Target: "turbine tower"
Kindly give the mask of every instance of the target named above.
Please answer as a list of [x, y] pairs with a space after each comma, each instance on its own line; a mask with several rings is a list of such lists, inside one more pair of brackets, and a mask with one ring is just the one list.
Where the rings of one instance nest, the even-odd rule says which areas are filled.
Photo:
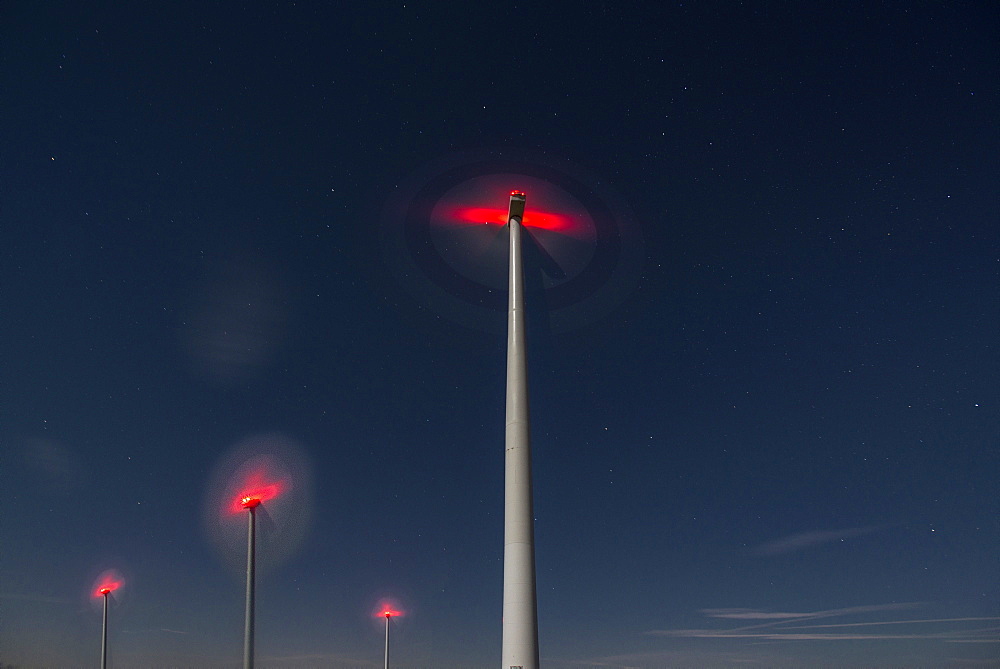
[[378, 615], [385, 617], [385, 641], [384, 664], [384, 669], [389, 669], [389, 664], [388, 660], [389, 656], [389, 632], [390, 618], [404, 615], [401, 611], [394, 610], [390, 605], [386, 604]]
[[508, 215], [509, 239], [509, 285], [505, 441], [505, 495], [502, 669], [539, 669], [535, 570], [530, 437], [526, 359], [524, 292], [521, 241], [521, 230], [526, 198], [522, 191], [511, 191]]
[[107, 669], [109, 650], [108, 636], [110, 599], [115, 591], [123, 585], [123, 579], [113, 570], [107, 570], [99, 577], [91, 597], [103, 599], [103, 616], [102, 627], [101, 660], [100, 665], [101, 669]]
[[254, 634], [255, 629], [255, 515], [257, 507], [261, 504], [261, 499], [256, 496], [245, 496], [240, 501], [240, 505], [249, 512], [248, 529], [246, 584], [245, 623], [243, 669], [253, 669], [255, 644]]
[[107, 669], [108, 625], [108, 609], [109, 603], [108, 598], [113, 589], [109, 587], [105, 586], [100, 588], [99, 593], [103, 598], [103, 614], [102, 635], [101, 658], [101, 669]]

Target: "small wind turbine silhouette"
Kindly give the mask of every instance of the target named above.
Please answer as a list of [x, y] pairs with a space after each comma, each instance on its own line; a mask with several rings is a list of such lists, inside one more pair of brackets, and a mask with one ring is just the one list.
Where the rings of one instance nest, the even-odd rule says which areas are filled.
[[384, 669], [388, 669], [389, 645], [389, 631], [390, 619], [393, 617], [398, 617], [403, 615], [402, 611], [394, 610], [388, 605], [384, 605], [378, 615], [385, 618], [385, 640], [384, 663]]
[[114, 571], [109, 571], [102, 574], [94, 591], [92, 597], [103, 597], [103, 613], [102, 634], [101, 657], [101, 669], [107, 669], [108, 643], [108, 626], [109, 598], [113, 592], [123, 585], [121, 577], [116, 575]]
[[277, 497], [282, 492], [283, 486], [279, 483], [264, 484], [262, 473], [256, 472], [250, 478], [234, 504], [234, 508], [238, 513], [245, 509], [248, 513], [247, 556], [244, 649], [243, 669], [254, 669], [255, 634], [255, 581], [256, 559], [256, 511], [263, 501]]

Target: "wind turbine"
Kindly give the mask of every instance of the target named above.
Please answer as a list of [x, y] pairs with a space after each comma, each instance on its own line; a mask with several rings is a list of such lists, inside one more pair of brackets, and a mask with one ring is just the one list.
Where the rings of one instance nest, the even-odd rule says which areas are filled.
[[[641, 235], [623, 202], [595, 179], [566, 163], [543, 157], [490, 154], [459, 158], [430, 166], [418, 174], [386, 205], [383, 219], [389, 266], [396, 272], [401, 285], [443, 315], [465, 325], [492, 331], [503, 309], [502, 294], [505, 279], [508, 287], [505, 444], [504, 563], [502, 669], [539, 669], [529, 410], [526, 362], [525, 294], [531, 286], [545, 291], [546, 313], [552, 331], [566, 331], [607, 314], [637, 282], [643, 257]], [[532, 190], [534, 207], [526, 213], [524, 190], [511, 191], [507, 211], [483, 206], [483, 198], [513, 182]], [[537, 280], [526, 283], [523, 265], [522, 231], [530, 228], [530, 252], [541, 264]], [[503, 259], [503, 239], [495, 233], [499, 226], [508, 227], [508, 256]]]
[[385, 639], [384, 662], [384, 669], [388, 669], [389, 645], [389, 630], [390, 618], [403, 615], [401, 611], [395, 610], [389, 605], [385, 605], [379, 615], [385, 617]]
[[254, 663], [255, 596], [255, 539], [256, 509], [261, 503], [260, 498], [255, 496], [243, 496], [240, 501], [241, 506], [248, 511], [248, 529], [247, 552], [246, 587], [244, 650], [243, 669], [253, 669]]
[[101, 669], [107, 669], [108, 645], [108, 623], [109, 599], [114, 591], [121, 587], [122, 583], [122, 579], [116, 575], [115, 571], [108, 571], [101, 576], [92, 597], [103, 597], [103, 614], [102, 633], [101, 656]]
[[538, 669], [539, 663], [535, 569], [530, 434], [526, 357], [524, 293], [521, 240], [522, 222], [526, 205], [526, 194], [515, 189], [510, 195], [507, 223], [509, 228], [508, 307], [505, 446], [504, 570], [502, 636], [502, 669]]
[[281, 494], [286, 486], [284, 482], [264, 483], [262, 472], [255, 472], [245, 486], [244, 490], [235, 501], [233, 506], [236, 511], [246, 510], [248, 515], [246, 579], [245, 624], [243, 664], [244, 669], [254, 669], [255, 636], [255, 583], [256, 561], [256, 513], [263, 501], [274, 498]]
[[[308, 526], [312, 505], [310, 466], [302, 447], [280, 433], [265, 433], [247, 438], [232, 448], [214, 468], [208, 483], [203, 508], [203, 522], [207, 537], [222, 559], [238, 573], [245, 573], [246, 588], [243, 667], [249, 669], [254, 666], [256, 601], [255, 596], [257, 569], [276, 565], [289, 556], [300, 546]], [[247, 548], [245, 563], [242, 554], [234, 548], [245, 540]]]

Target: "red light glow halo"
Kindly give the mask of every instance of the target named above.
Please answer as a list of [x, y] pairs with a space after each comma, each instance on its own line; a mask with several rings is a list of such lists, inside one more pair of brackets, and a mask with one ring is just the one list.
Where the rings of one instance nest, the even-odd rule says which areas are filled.
[[[505, 217], [510, 191], [515, 188], [526, 193], [526, 216], [534, 212], [555, 213], [583, 226], [564, 231], [525, 226], [524, 245], [530, 255], [526, 261], [530, 270], [541, 270], [539, 287], [544, 290], [549, 322], [553, 332], [567, 332], [606, 316], [637, 285], [644, 258], [641, 229], [614, 188], [587, 171], [550, 153], [506, 147], [453, 153], [420, 166], [398, 186], [382, 208], [383, 249], [385, 265], [403, 289], [439, 315], [472, 329], [495, 332], [503, 328], [507, 304], [507, 254]], [[500, 210], [501, 217], [469, 221], [452, 213], [461, 208]], [[569, 196], [576, 207], [546, 201], [549, 192]], [[578, 220], [575, 214], [582, 210], [584, 216]]]
[[383, 597], [378, 600], [378, 606], [372, 609], [370, 614], [374, 620], [385, 620], [394, 619], [407, 616], [407, 612], [397, 599], [393, 597]]
[[[205, 486], [205, 496], [202, 507], [202, 524], [206, 537], [223, 563], [232, 569], [233, 576], [245, 570], [247, 532], [246, 519], [248, 510], [256, 515], [257, 569], [262, 577], [271, 568], [283, 562], [300, 548], [310, 525], [314, 506], [311, 467], [307, 454], [300, 444], [280, 433], [266, 433], [249, 437], [235, 444], [218, 462]], [[251, 501], [259, 502], [251, 510]]]
[[233, 498], [229, 509], [230, 513], [236, 514], [258, 506], [263, 502], [278, 498], [290, 485], [286, 479], [273, 480], [268, 483], [268, 473], [264, 467], [260, 467], [251, 471], [239, 487], [240, 492]]
[[[595, 224], [585, 206], [567, 191], [543, 179], [517, 174], [492, 174], [471, 178], [457, 184], [445, 192], [431, 212], [431, 226], [444, 228], [473, 225], [507, 225], [507, 212], [505, 195], [526, 197], [526, 208], [521, 223], [527, 228], [535, 230], [545, 230], [592, 244], [596, 238]], [[528, 197], [523, 189], [507, 190], [502, 185], [511, 181], [528, 181], [532, 195]], [[554, 240], [545, 240], [551, 245]]]
[[91, 596], [94, 598], [99, 598], [107, 596], [119, 589], [124, 585], [124, 580], [122, 576], [114, 570], [106, 570], [97, 579], [93, 587]]
[[521, 222], [531, 240], [524, 243], [540, 250], [540, 255], [549, 259], [550, 265], [540, 277], [546, 290], [571, 282], [589, 266], [595, 254], [597, 234], [596, 225], [587, 208], [570, 192], [540, 177], [514, 173], [497, 173], [466, 178], [444, 190], [429, 209], [426, 228], [429, 257], [436, 257], [442, 263], [441, 267], [463, 286], [454, 285], [458, 290], [495, 291], [496, 296], [506, 289], [508, 246], [505, 240], [511, 182], [524, 187], [514, 193], [529, 192]]
[[[443, 224], [462, 225], [469, 224], [506, 225], [508, 210], [504, 209], [483, 207], [468, 207], [458, 206], [447, 212], [447, 217]], [[581, 229], [575, 221], [569, 217], [554, 213], [538, 211], [528, 208], [521, 222], [527, 228], [553, 231], [576, 236], [581, 233]]]

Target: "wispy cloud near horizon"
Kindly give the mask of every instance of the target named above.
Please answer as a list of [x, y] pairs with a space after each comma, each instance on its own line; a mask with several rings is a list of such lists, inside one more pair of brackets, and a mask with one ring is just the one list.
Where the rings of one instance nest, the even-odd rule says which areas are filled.
[[[803, 641], [874, 640], [933, 640], [949, 642], [991, 642], [1000, 640], [1000, 617], [917, 618], [810, 625], [802, 625], [806, 621], [835, 617], [850, 616], [918, 608], [923, 604], [912, 602], [857, 606], [808, 612], [772, 612], [746, 608], [702, 609], [701, 613], [709, 618], [750, 621], [767, 621], [733, 628], [653, 630], [646, 633], [655, 636], [679, 638], [742, 639], [756, 639], [772, 641]], [[844, 628], [870, 628], [875, 626], [909, 626], [911, 629], [866, 632], [860, 629], [849, 630]], [[983, 627], [982, 623], [987, 621], [995, 624]], [[976, 622], [974, 628], [967, 625]]]
[[768, 542], [759, 545], [752, 549], [753, 554], [761, 556], [771, 556], [804, 550], [808, 548], [874, 532], [885, 527], [879, 525], [867, 526], [829, 530], [819, 530], [803, 532], [790, 535]]
[[815, 614], [802, 612], [767, 612], [750, 609], [736, 608], [731, 608], [727, 609], [702, 609], [701, 612], [709, 617], [718, 618], [746, 620], [756, 620], [777, 619], [784, 620], [792, 618], [811, 618]]
[[899, 602], [886, 604], [857, 606], [808, 612], [769, 612], [755, 609], [743, 608], [701, 609], [700, 612], [708, 617], [747, 620], [777, 620], [777, 622], [767, 624], [762, 626], [776, 625], [799, 620], [823, 618], [886, 611], [910, 610], [922, 606], [920, 602]]

